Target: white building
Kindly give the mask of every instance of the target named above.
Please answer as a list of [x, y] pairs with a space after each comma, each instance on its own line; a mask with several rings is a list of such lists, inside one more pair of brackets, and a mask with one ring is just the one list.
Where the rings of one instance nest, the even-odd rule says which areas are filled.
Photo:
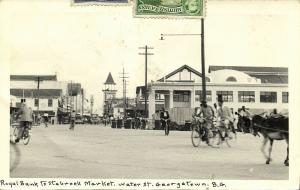
[[[209, 72], [206, 77], [206, 87], [207, 91], [206, 96], [207, 102], [211, 105], [216, 102], [217, 96], [218, 94], [222, 94], [224, 104], [231, 108], [235, 111], [242, 106], [251, 109], [252, 112], [262, 112], [266, 110], [270, 110], [276, 108], [279, 110], [288, 110], [288, 68], [276, 67], [243, 67], [221, 66], [209, 66]], [[149, 83], [149, 113], [148, 115], [149, 119], [156, 110], [156, 97], [164, 96], [164, 106], [170, 113], [171, 119], [181, 124], [186, 120], [191, 120], [191, 115], [195, 107], [199, 107], [202, 96], [202, 86], [201, 82], [202, 78], [202, 74], [187, 65], [185, 65], [167, 75], [155, 82]]]
[[[26, 102], [27, 106], [32, 108], [32, 109], [35, 114], [39, 110], [40, 114], [48, 113], [48, 117], [53, 117], [57, 115], [58, 102], [59, 98], [67, 93], [67, 82], [63, 82], [57, 81], [57, 76], [55, 75], [10, 75], [10, 94], [16, 97], [17, 105], [22, 102]], [[38, 88], [38, 79], [39, 81], [39, 91]]]

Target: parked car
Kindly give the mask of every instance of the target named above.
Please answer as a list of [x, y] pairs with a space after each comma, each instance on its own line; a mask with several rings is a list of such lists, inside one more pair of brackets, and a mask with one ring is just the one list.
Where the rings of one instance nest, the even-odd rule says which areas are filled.
[[92, 115], [91, 118], [91, 124], [99, 124], [100, 123], [100, 119], [99, 119], [98, 115], [94, 114], [96, 115]]
[[84, 123], [83, 120], [83, 116], [82, 118], [81, 114], [76, 114], [75, 117], [75, 124], [83, 124]]

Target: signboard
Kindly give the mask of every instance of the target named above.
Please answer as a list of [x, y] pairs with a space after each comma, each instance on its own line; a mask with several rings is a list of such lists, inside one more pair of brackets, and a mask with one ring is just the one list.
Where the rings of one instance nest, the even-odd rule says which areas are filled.
[[136, 0], [135, 7], [135, 15], [138, 17], [180, 17], [199, 18], [203, 18], [205, 15], [205, 0]]

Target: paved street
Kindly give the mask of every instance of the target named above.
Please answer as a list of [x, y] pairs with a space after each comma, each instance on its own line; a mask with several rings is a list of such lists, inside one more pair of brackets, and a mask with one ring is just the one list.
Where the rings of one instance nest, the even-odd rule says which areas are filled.
[[262, 138], [254, 137], [249, 134], [239, 134], [237, 142], [230, 149], [225, 144], [218, 148], [212, 148], [204, 145], [195, 149], [191, 143], [190, 136], [190, 132], [171, 131], [169, 136], [164, 136], [163, 131], [120, 129], [113, 129], [109, 127], [90, 125], [77, 125], [74, 131], [68, 131], [68, 125], [51, 125], [47, 128], [41, 127], [34, 127], [31, 131], [31, 142], [26, 146], [21, 143], [16, 145], [11, 145], [11, 177], [39, 177], [43, 178], [60, 177], [71, 178], [75, 177], [86, 178], [145, 178], [160, 179], [175, 178], [198, 179], [204, 178], [213, 179], [288, 179], [288, 167], [284, 166], [283, 162], [286, 155], [286, 146], [285, 141], [275, 141], [273, 148], [273, 161], [270, 165], [266, 165], [263, 157], [259, 149], [261, 145]]

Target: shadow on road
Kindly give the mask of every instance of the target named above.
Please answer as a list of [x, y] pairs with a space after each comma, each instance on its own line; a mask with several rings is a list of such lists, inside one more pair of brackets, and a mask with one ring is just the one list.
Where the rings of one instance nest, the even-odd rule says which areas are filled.
[[10, 172], [14, 171], [18, 166], [20, 162], [21, 157], [21, 153], [19, 147], [14, 142], [10, 141]]

